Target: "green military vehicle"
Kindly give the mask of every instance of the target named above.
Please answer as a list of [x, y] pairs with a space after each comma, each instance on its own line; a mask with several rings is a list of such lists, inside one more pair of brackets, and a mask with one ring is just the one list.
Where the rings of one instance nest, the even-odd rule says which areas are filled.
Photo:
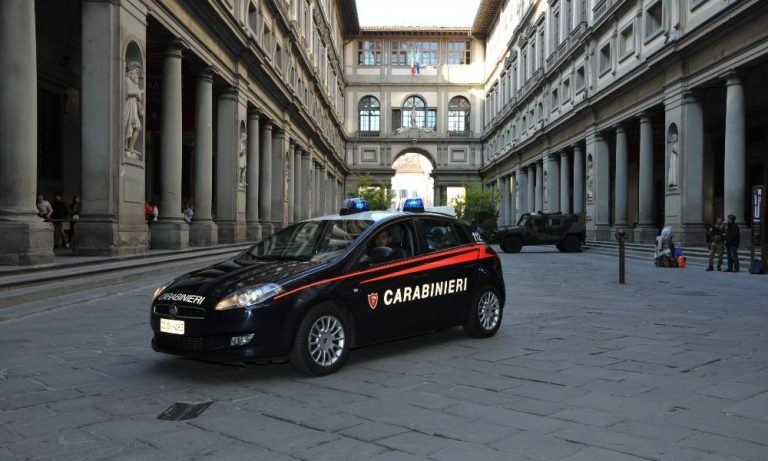
[[519, 252], [524, 245], [544, 245], [553, 244], [562, 252], [577, 252], [581, 250], [586, 237], [585, 226], [580, 215], [576, 214], [550, 213], [526, 213], [521, 216], [516, 226], [503, 227], [498, 230], [498, 240], [504, 252], [513, 253]]

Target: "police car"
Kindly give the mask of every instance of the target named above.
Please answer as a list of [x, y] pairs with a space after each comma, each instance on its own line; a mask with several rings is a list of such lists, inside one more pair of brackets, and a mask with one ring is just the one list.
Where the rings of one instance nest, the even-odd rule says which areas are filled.
[[151, 308], [152, 346], [158, 352], [223, 361], [289, 361], [300, 372], [316, 375], [331, 374], [341, 367], [354, 347], [461, 325], [470, 337], [491, 337], [501, 325], [505, 296], [501, 266], [498, 254], [463, 222], [439, 213], [399, 211], [369, 211], [363, 200], [348, 200], [339, 214], [311, 219], [287, 227], [262, 240], [232, 259], [184, 275], [156, 289]]

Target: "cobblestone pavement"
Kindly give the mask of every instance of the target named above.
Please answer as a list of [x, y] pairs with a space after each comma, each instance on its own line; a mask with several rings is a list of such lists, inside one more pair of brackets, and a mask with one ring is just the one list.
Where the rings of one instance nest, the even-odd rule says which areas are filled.
[[[502, 254], [508, 295], [502, 328], [495, 338], [474, 341], [456, 329], [353, 351], [346, 366], [337, 374], [321, 378], [302, 378], [288, 364], [232, 366], [175, 358], [151, 351], [147, 304], [156, 282], [143, 281], [62, 297], [54, 303], [34, 303], [0, 310], [0, 459], [135, 459], [482, 460], [547, 459], [582, 460], [768, 460], [768, 276], [706, 272], [701, 268], [659, 269], [649, 261], [627, 260], [627, 284], [617, 284], [617, 258], [598, 254], [561, 254], [547, 248], [526, 248], [521, 254]], [[175, 402], [214, 402], [199, 417], [185, 421], [163, 421], [156, 417]]]

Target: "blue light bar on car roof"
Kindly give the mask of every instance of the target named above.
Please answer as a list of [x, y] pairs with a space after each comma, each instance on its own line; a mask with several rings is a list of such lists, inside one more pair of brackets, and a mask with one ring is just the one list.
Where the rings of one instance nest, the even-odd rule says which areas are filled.
[[402, 207], [402, 211], [411, 212], [424, 212], [425, 210], [422, 198], [410, 198], [406, 199]]
[[366, 200], [359, 198], [349, 198], [351, 199], [346, 199], [342, 202], [342, 206], [339, 212], [340, 215], [345, 215], [369, 211], [369, 206]]

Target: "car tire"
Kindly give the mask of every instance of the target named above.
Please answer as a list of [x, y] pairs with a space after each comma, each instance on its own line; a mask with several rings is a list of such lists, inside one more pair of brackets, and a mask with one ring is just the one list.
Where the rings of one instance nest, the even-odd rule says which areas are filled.
[[564, 251], [569, 253], [581, 251], [581, 243], [580, 239], [573, 235], [569, 235], [564, 238], [561, 244]]
[[312, 309], [304, 316], [297, 330], [293, 348], [289, 357], [290, 364], [300, 373], [317, 376], [327, 375], [338, 371], [347, 359], [350, 350], [351, 332], [351, 323], [339, 308], [331, 305], [321, 305]]
[[512, 236], [505, 238], [501, 245], [502, 251], [509, 253], [515, 253], [520, 252], [523, 245], [521, 239], [517, 236]]
[[491, 286], [485, 285], [476, 292], [469, 310], [467, 320], [463, 327], [468, 336], [478, 338], [486, 338], [495, 335], [499, 328], [502, 320], [503, 312], [503, 307], [497, 290]]

